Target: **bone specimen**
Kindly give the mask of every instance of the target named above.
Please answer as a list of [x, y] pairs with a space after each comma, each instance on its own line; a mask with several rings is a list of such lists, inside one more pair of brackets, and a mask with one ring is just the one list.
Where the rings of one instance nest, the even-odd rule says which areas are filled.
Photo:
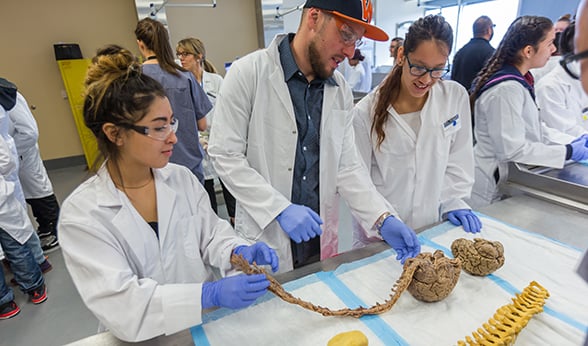
[[460, 258], [464, 271], [473, 275], [484, 276], [492, 273], [501, 267], [504, 263], [504, 249], [502, 244], [497, 241], [493, 241], [477, 238], [473, 241], [462, 238], [458, 238], [452, 243], [451, 248], [453, 254], [455, 258]]
[[542, 312], [545, 301], [549, 296], [549, 292], [535, 281], [532, 281], [523, 291], [521, 294], [516, 293], [516, 298], [511, 299], [513, 303], [499, 307], [493, 317], [488, 320], [488, 323], [483, 323], [483, 328], [479, 328], [471, 334], [474, 337], [466, 336], [466, 341], [458, 340], [458, 346], [475, 345], [513, 345], [519, 332], [525, 327], [534, 314]]
[[[399, 298], [402, 293], [409, 287], [416, 271], [423, 267], [425, 268], [419, 276], [420, 278], [414, 289], [419, 297], [431, 298], [439, 300], [447, 296], [451, 291], [455, 285], [459, 276], [460, 268], [458, 259], [448, 259], [444, 257], [442, 251], [438, 250], [433, 255], [429, 253], [421, 253], [417, 257], [406, 260], [400, 277], [393, 286], [389, 299], [368, 308], [360, 307], [353, 309], [346, 308], [337, 310], [332, 310], [326, 307], [318, 306], [295, 297], [284, 289], [275, 278], [270, 275], [262, 268], [255, 264], [251, 265], [240, 255], [232, 255], [231, 260], [232, 265], [246, 274], [265, 274], [270, 283], [269, 290], [283, 300], [289, 303], [298, 305], [304, 308], [321, 314], [324, 316], [349, 316], [358, 318], [364, 315], [379, 314], [389, 311]], [[444, 272], [435, 280], [429, 279], [433, 270], [439, 268]], [[426, 292], [427, 286], [436, 291], [430, 293]], [[453, 267], [453, 271], [451, 275], [444, 273], [450, 271], [449, 267]], [[442, 258], [444, 258], [452, 265], [444, 264]], [[448, 288], [441, 287], [446, 284]]]

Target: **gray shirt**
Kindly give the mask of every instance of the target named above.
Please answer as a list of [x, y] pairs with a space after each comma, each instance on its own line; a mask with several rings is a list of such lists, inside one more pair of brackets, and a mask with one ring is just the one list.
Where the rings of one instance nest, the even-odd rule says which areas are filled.
[[181, 74], [177, 76], [164, 71], [158, 64], [145, 64], [143, 67], [143, 72], [161, 83], [165, 90], [171, 105], [174, 117], [179, 120], [179, 126], [176, 135], [178, 140], [174, 147], [170, 162], [179, 164], [188, 168], [197, 176], [201, 183], [205, 182], [202, 165], [204, 154], [203, 150], [199, 142], [197, 120], [204, 118], [212, 107], [211, 103], [200, 85], [195, 80], [193, 76], [190, 72], [183, 72], [177, 71]]

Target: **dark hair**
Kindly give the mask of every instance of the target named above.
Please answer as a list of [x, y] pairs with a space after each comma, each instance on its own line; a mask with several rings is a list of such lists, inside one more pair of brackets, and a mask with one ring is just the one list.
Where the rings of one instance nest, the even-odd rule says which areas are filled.
[[515, 66], [523, 62], [520, 53], [523, 48], [530, 45], [537, 51], [538, 45], [546, 36], [548, 32], [553, 26], [551, 20], [545, 17], [537, 16], [521, 16], [512, 22], [496, 50], [474, 80], [472, 84], [474, 87], [470, 96], [470, 104], [473, 111], [475, 101], [479, 91], [489, 78], [506, 64]]
[[174, 59], [173, 51], [170, 45], [169, 36], [167, 30], [162, 23], [148, 17], [138, 21], [135, 31], [136, 38], [144, 43], [146, 47], [154, 52], [157, 58], [158, 63], [162, 69], [171, 74], [179, 76], [178, 70], [182, 71], [186, 71], [183, 67], [177, 64]]
[[559, 33], [560, 35], [558, 43], [558, 46], [560, 54], [563, 55], [574, 52], [574, 47], [575, 23], [573, 20], [570, 24], [563, 32]]
[[474, 37], [481, 37], [481, 36], [485, 35], [488, 29], [493, 27], [493, 24], [491, 19], [487, 16], [481, 16], [475, 20], [473, 24], [473, 33]]
[[391, 39], [391, 42], [403, 42], [404, 40], [404, 38], [400, 37], [395, 37]]
[[[415, 51], [422, 42], [432, 40], [444, 45], [447, 49], [447, 55], [451, 52], [453, 41], [453, 31], [449, 23], [440, 15], [429, 15], [414, 21], [409, 28], [403, 45], [404, 49], [404, 55]], [[388, 107], [396, 101], [399, 95], [402, 72], [402, 65], [397, 63], [381, 85], [377, 91], [377, 101], [374, 111], [374, 117], [371, 129], [371, 133], [377, 135], [377, 147], [379, 148], [385, 137], [384, 127], [388, 117]]]
[[142, 73], [141, 66], [131, 52], [124, 48], [114, 45], [109, 45], [99, 50], [88, 70], [85, 81], [85, 90], [83, 112], [85, 125], [90, 129], [96, 138], [101, 157], [96, 160], [91, 168], [95, 170], [103, 159], [108, 158], [116, 161], [118, 157], [118, 147], [108, 139], [102, 129], [104, 123], [112, 123], [116, 125], [133, 124], [140, 120], [145, 116], [156, 97], [166, 97], [165, 91], [159, 83], [150, 77]]

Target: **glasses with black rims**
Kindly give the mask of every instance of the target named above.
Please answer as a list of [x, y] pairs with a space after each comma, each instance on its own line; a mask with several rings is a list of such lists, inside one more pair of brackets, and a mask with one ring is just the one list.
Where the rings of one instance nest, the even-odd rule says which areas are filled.
[[581, 60], [588, 58], [588, 50], [575, 54], [570, 53], [565, 55], [560, 61], [560, 64], [563, 68], [568, 74], [570, 76], [575, 79], [580, 79], [580, 75], [578, 69], [573, 67], [574, 63]]
[[341, 20], [336, 16], [327, 11], [335, 20], [343, 43], [347, 46], [354, 46], [358, 48], [363, 45], [362, 36], [357, 34], [348, 24]]
[[185, 58], [190, 55], [194, 55], [192, 53], [186, 52], [177, 52], [176, 54], [177, 58]]
[[409, 67], [410, 74], [416, 77], [421, 77], [428, 73], [432, 79], [437, 79], [441, 78], [449, 72], [449, 66], [441, 68], [434, 68], [430, 69], [424, 66], [416, 65], [412, 64], [409, 59], [408, 55], [406, 55], [406, 59]]
[[177, 131], [179, 123], [179, 119], [173, 118], [169, 124], [161, 126], [153, 126], [153, 127], [133, 125], [129, 124], [124, 124], [119, 126], [130, 129], [156, 140], [161, 141], [166, 141], [171, 133]]

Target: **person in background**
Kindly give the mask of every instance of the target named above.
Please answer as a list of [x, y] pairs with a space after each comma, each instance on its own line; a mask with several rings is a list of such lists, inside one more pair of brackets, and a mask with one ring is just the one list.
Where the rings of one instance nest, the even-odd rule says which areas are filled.
[[456, 52], [452, 66], [451, 75], [451, 79], [459, 83], [469, 91], [471, 87], [472, 82], [476, 76], [484, 66], [495, 50], [490, 44], [494, 34], [494, 25], [491, 19], [487, 16], [480, 16], [473, 22], [473, 37], [469, 42]]
[[336, 68], [346, 58], [351, 58], [362, 36], [384, 42], [389, 38], [382, 30], [370, 24], [373, 4], [368, 0], [308, 0], [303, 7], [300, 25], [296, 33], [277, 36], [267, 49], [258, 50], [234, 62], [225, 78], [217, 100], [209, 145], [209, 152], [217, 172], [236, 197], [236, 232], [246, 238], [264, 240], [279, 253], [281, 270], [285, 271], [336, 255], [338, 250], [339, 195], [343, 197], [366, 231], [369, 238], [383, 239], [395, 249], [401, 262], [420, 253], [420, 245], [414, 231], [393, 215], [398, 215], [390, 204], [378, 193], [356, 151], [350, 110], [353, 106], [352, 91]]
[[32, 212], [38, 224], [37, 234], [41, 240], [42, 250], [46, 253], [53, 251], [59, 247], [57, 232], [57, 224], [59, 212], [59, 204], [53, 190], [52, 185], [39, 152], [38, 141], [39, 131], [34, 117], [30, 110], [27, 102], [23, 95], [17, 91], [17, 98], [15, 106], [7, 112], [10, 120], [9, 133], [14, 139], [19, 159], [19, 177], [23, 190], [26, 202], [31, 206]]
[[[453, 30], [442, 16], [430, 15], [413, 22], [406, 35], [405, 41], [398, 54], [399, 60], [389, 75], [378, 88], [360, 101], [353, 110], [355, 137], [359, 152], [370, 172], [371, 177], [378, 190], [397, 210], [400, 217], [412, 228], [419, 228], [433, 224], [445, 218], [456, 225], [461, 225], [467, 232], [478, 233], [482, 223], [463, 199], [470, 197], [474, 170], [468, 93], [457, 82], [441, 80], [448, 71], [448, 59], [453, 42]], [[355, 245], [366, 245], [361, 231], [354, 238]]]
[[[32, 248], [36, 248], [41, 252], [39, 240], [28, 216], [21, 185], [18, 179], [18, 158], [14, 141], [8, 133], [9, 122], [6, 109], [11, 110], [16, 105], [16, 86], [1, 78], [0, 87], [0, 243], [9, 267], [13, 274], [16, 282], [24, 293], [29, 295], [33, 304], [40, 304], [47, 300], [47, 290], [43, 276]], [[20, 309], [14, 300], [14, 294], [11, 288], [6, 284], [4, 273], [0, 268], [0, 319], [6, 319], [14, 317], [19, 313]]]
[[560, 37], [564, 30], [569, 26], [571, 22], [570, 17], [571, 19], [571, 14], [565, 14], [560, 17], [554, 24], [555, 37], [554, 42], [556, 49], [548, 61], [544, 66], [538, 68], [534, 68], [530, 70], [534, 78], [535, 83], [539, 82], [541, 79], [558, 66], [561, 59], [561, 57], [564, 53], [560, 52], [559, 47]]
[[95, 136], [104, 161], [95, 175], [76, 188], [63, 203], [58, 225], [65, 264], [86, 306], [113, 335], [125, 341], [141, 341], [165, 334], [171, 334], [202, 323], [202, 311], [213, 307], [244, 308], [266, 293], [269, 282], [264, 275], [239, 275], [219, 278], [213, 273], [228, 274], [233, 270], [229, 261], [231, 254], [241, 254], [249, 263], [268, 264], [274, 271], [279, 268], [276, 253], [263, 243], [249, 244], [237, 236], [228, 222], [219, 218], [211, 209], [206, 192], [196, 177], [186, 167], [168, 162], [177, 141], [175, 133], [179, 125], [163, 88], [158, 82], [141, 71], [141, 66], [127, 49], [121, 49], [117, 54], [109, 47], [110, 54], [98, 56], [88, 71], [83, 111], [85, 124]]
[[476, 208], [485, 206], [501, 198], [500, 187], [508, 178], [508, 162], [518, 162], [524, 164], [562, 168], [566, 160], [580, 161], [588, 159], [587, 136], [574, 137], [548, 127], [540, 120], [530, 69], [543, 66], [547, 61], [555, 49], [553, 42], [555, 34], [552, 22], [548, 18], [536, 16], [523, 16], [516, 19], [509, 27], [498, 48], [474, 82], [475, 87], [470, 97], [476, 121], [475, 130], [476, 144], [474, 148], [475, 169], [475, 181], [470, 204]]
[[571, 23], [571, 14], [565, 14], [558, 18], [558, 19], [554, 24], [554, 29], [556, 34], [564, 31]]
[[[537, 104], [540, 109], [540, 118], [546, 125], [575, 137], [588, 133], [588, 97], [582, 89], [581, 82], [571, 76], [566, 71], [567, 67], [576, 74], [579, 74], [579, 63], [575, 62], [567, 65], [558, 65], [536, 84], [536, 88]], [[575, 23], [571, 23], [561, 34], [561, 38], [559, 41], [559, 50], [564, 57], [573, 54], [574, 48], [574, 41]]]
[[[566, 63], [571, 64], [577, 61], [580, 61], [580, 76], [573, 74], [573, 77], [580, 78], [584, 92], [588, 93], [588, 10], [588, 0], [581, 0], [578, 6], [576, 21], [575, 38], [574, 45], [575, 47], [574, 52], [575, 54], [566, 58]], [[588, 283], [588, 250], [586, 250], [578, 266], [577, 271], [580, 276]], [[584, 341], [584, 346], [588, 346], [588, 335]], [[572, 69], [568, 69], [569, 72]]]
[[[202, 41], [196, 38], [187, 38], [178, 42], [176, 49], [176, 55], [180, 60], [182, 67], [192, 72], [196, 80], [201, 86], [206, 93], [212, 105], [214, 106], [223, 79], [218, 73], [214, 65], [206, 59], [206, 52], [205, 47]], [[218, 213], [218, 208], [214, 183], [214, 179], [218, 176], [215, 172], [207, 152], [209, 133], [213, 118], [214, 113], [212, 109], [206, 116], [207, 124], [207, 131], [200, 133], [200, 142], [205, 152], [203, 164], [205, 179], [204, 185], [210, 199], [213, 210]], [[219, 179], [228, 215], [232, 225], [234, 225], [235, 215], [235, 199], [221, 180]]]
[[181, 125], [177, 131], [178, 142], [170, 161], [188, 167], [204, 185], [204, 174], [202, 166], [202, 162], [204, 155], [203, 149], [199, 142], [198, 130], [205, 131], [207, 127], [205, 115], [212, 109], [211, 103], [200, 85], [194, 80], [194, 75], [175, 63], [167, 31], [163, 24], [150, 18], [144, 18], [137, 23], [135, 34], [140, 52], [145, 59], [143, 66], [143, 72], [158, 81], [165, 89], [174, 113], [174, 117], [180, 121]]
[[[18, 145], [12, 135], [16, 132], [14, 127], [15, 125], [9, 116], [9, 112], [17, 110], [19, 106], [22, 107], [16, 85], [4, 78], [0, 78], [0, 100], [7, 111], [2, 113], [0, 117], [0, 135], [3, 136], [17, 161], [18, 170], [12, 172], [7, 178], [14, 186], [14, 198], [22, 205], [22, 209], [14, 219], [9, 217], [2, 220], [5, 230], [20, 240], [25, 239], [17, 234], [24, 234], [27, 239], [26, 243], [32, 252], [36, 262], [41, 267], [43, 274], [51, 270], [52, 266], [47, 257], [44, 255], [39, 236], [35, 231], [32, 236], [28, 236], [30, 230], [34, 228], [29, 218], [25, 198], [25, 194], [19, 177], [20, 169], [20, 161], [18, 153]], [[46, 243], [53, 246], [47, 247], [47, 252], [59, 245], [52, 244], [54, 241], [51, 236], [45, 239]], [[17, 285], [18, 283], [14, 277], [10, 284]]]
[[394, 65], [398, 61], [397, 58], [399, 48], [403, 46], [404, 42], [404, 38], [400, 37], [395, 37], [391, 39], [389, 48], [390, 56], [390, 57], [394, 59]]
[[337, 69], [342, 73], [345, 79], [353, 91], [366, 93], [370, 91], [371, 87], [371, 80], [368, 84], [367, 75], [371, 71], [366, 71], [362, 63], [365, 58], [362, 54], [360, 49], [356, 48], [354, 54], [351, 58], [345, 60], [339, 65]]

